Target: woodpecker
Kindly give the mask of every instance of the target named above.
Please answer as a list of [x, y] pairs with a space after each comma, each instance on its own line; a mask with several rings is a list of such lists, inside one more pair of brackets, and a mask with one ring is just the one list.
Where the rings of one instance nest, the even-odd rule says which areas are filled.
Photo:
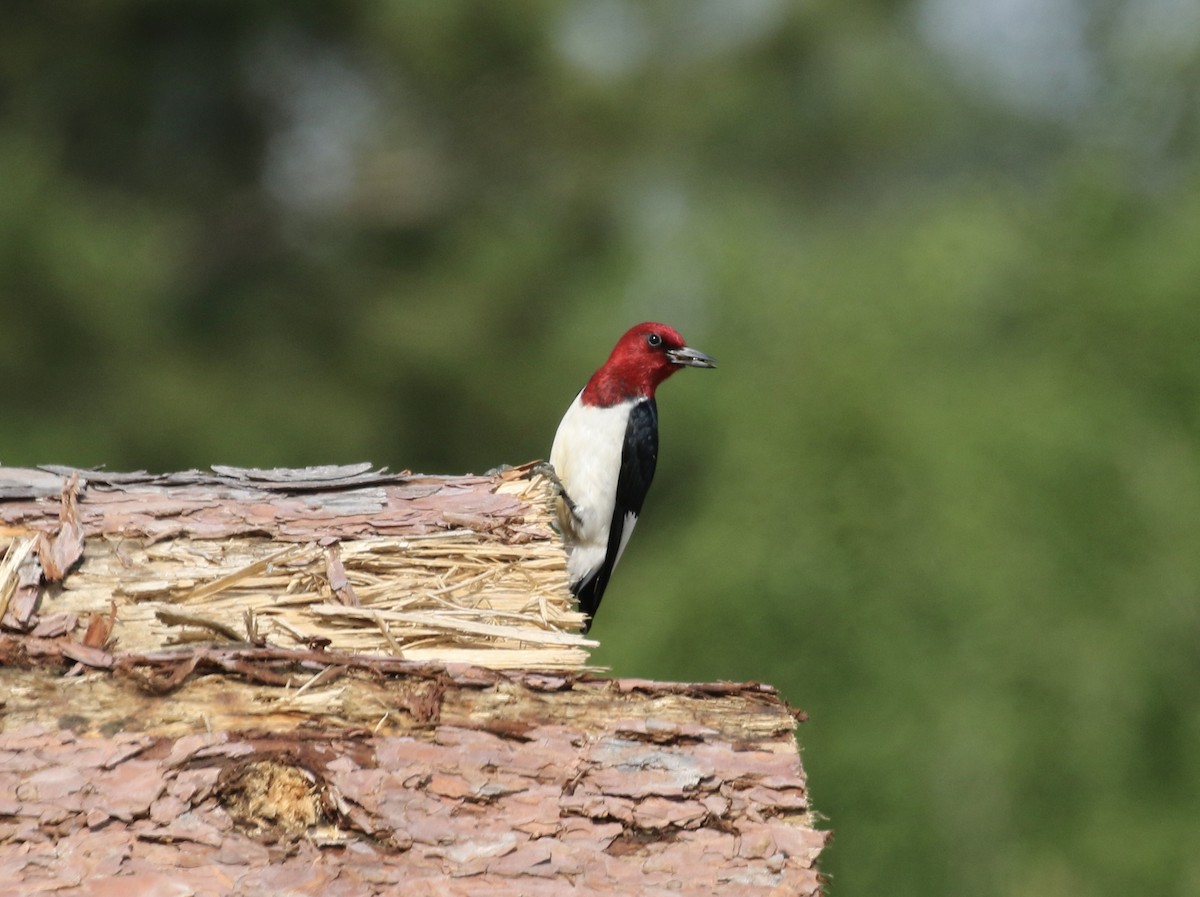
[[559, 491], [557, 511], [567, 548], [570, 587], [586, 617], [583, 629], [587, 633], [612, 573], [634, 530], [655, 471], [658, 451], [658, 426], [655, 390], [662, 381], [683, 367], [716, 368], [715, 359], [686, 345], [679, 332], [661, 323], [645, 322], [632, 327], [617, 342], [606, 362], [594, 373], [569, 406], [557, 429], [549, 458]]

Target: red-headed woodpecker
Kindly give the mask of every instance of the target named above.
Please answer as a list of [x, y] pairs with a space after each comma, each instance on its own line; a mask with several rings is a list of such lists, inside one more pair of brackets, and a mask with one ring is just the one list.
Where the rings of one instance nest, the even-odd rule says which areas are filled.
[[715, 359], [687, 346], [678, 332], [664, 324], [646, 322], [633, 327], [620, 338], [605, 364], [596, 371], [568, 408], [556, 432], [550, 457], [560, 490], [558, 513], [568, 551], [568, 572], [571, 589], [587, 617], [584, 632], [590, 627], [611, 575], [632, 534], [655, 471], [658, 449], [658, 427], [655, 391], [658, 385], [681, 367], [715, 368]]

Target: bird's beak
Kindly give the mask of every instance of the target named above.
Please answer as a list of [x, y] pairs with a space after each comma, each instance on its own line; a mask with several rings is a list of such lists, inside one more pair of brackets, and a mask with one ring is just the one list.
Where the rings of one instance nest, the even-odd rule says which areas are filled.
[[710, 356], [687, 346], [681, 348], [668, 350], [666, 354], [668, 358], [672, 363], [683, 366], [690, 366], [700, 368], [717, 368], [716, 360]]

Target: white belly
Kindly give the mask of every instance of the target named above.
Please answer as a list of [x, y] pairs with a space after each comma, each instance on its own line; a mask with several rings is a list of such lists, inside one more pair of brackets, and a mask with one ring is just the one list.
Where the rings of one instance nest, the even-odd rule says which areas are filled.
[[[559, 515], [568, 547], [568, 573], [573, 584], [585, 578], [602, 564], [606, 553], [625, 436], [633, 401], [605, 408], [583, 405], [577, 396], [560, 422], [551, 451], [550, 461], [575, 507], [574, 515], [560, 502]], [[623, 532], [622, 548], [633, 527], [628, 524]]]

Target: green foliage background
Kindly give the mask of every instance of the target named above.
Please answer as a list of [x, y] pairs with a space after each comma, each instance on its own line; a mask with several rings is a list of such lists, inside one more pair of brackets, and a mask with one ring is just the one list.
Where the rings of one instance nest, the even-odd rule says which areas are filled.
[[664, 319], [722, 362], [718, 372], [684, 372], [661, 390], [662, 460], [643, 523], [604, 603], [596, 659], [619, 675], [770, 680], [812, 718], [799, 729], [815, 801], [837, 835], [825, 858], [833, 895], [1190, 895], [1200, 892], [1200, 229], [1200, 24], [1187, 3], [1060, 0], [1029, 6], [1078, 42], [1031, 47], [1002, 27], [967, 53], [950, 39], [987, 3], [750, 0], [525, 2], [209, 2], [62, 4], [13, 0], [0, 38], [0, 461], [165, 469], [221, 463], [268, 466], [372, 460], [396, 468], [452, 473], [545, 456], [560, 413], [628, 324]]

